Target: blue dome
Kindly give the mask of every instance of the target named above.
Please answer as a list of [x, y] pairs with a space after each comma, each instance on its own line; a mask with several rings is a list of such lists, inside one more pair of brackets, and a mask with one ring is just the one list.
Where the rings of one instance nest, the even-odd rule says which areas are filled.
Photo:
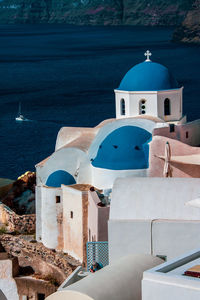
[[161, 64], [149, 61], [148, 62], [144, 62], [136, 65], [131, 69], [129, 70], [122, 80], [118, 89], [118, 90], [133, 91], [159, 91], [163, 90], [176, 89], [178, 88], [178, 84], [176, 80], [165, 66], [161, 65]]
[[148, 161], [149, 157], [149, 148], [148, 143], [152, 135], [147, 131], [139, 127], [133, 126], [124, 126], [115, 130], [107, 136], [100, 146], [98, 150], [97, 155], [93, 161], [92, 160], [92, 165], [95, 167], [114, 170], [142, 169], [146, 169], [149, 165]]
[[50, 187], [61, 187], [61, 184], [68, 185], [74, 184], [76, 183], [75, 180], [72, 175], [67, 172], [62, 170], [57, 170], [59, 171], [56, 171], [49, 176], [46, 182], [46, 185]]

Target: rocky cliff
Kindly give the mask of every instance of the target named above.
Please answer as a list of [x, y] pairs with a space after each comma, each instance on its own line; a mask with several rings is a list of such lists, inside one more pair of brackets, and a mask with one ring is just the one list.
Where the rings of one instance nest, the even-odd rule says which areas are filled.
[[182, 22], [188, 11], [191, 8], [193, 0], [122, 0], [0, 0], [0, 23], [64, 23], [82, 25], [163, 25], [178, 25]]
[[31, 214], [35, 213], [35, 190], [36, 178], [36, 174], [29, 171], [22, 175], [15, 181], [10, 185], [9, 184], [10, 189], [6, 191], [8, 192], [1, 197], [0, 196], [0, 201], [4, 204], [10, 208], [16, 213], [20, 215], [27, 214]]
[[192, 9], [187, 13], [186, 17], [181, 26], [180, 26], [175, 30], [173, 38], [174, 41], [179, 41], [187, 43], [200, 43], [200, 0], [193, 2]]

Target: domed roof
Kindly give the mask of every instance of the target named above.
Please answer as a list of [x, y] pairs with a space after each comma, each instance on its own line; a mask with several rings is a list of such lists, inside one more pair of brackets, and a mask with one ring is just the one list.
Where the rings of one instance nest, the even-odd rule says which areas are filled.
[[62, 170], [58, 170], [58, 171], [53, 172], [48, 178], [46, 182], [46, 185], [50, 187], [61, 187], [61, 184], [68, 185], [74, 184], [76, 183], [75, 180], [72, 175], [67, 172]]
[[92, 162], [92, 165], [95, 167], [114, 170], [125, 170], [132, 169], [130, 170], [139, 169], [144, 169], [148, 168], [149, 147], [148, 143], [152, 136], [151, 133], [139, 127], [135, 126], [122, 126], [109, 134], [100, 145], [98, 150], [97, 155]]
[[119, 86], [118, 90], [131, 91], [159, 91], [164, 90], [175, 89], [179, 88], [176, 80], [166, 67], [158, 63], [153, 62], [149, 60], [136, 65], [126, 73]]

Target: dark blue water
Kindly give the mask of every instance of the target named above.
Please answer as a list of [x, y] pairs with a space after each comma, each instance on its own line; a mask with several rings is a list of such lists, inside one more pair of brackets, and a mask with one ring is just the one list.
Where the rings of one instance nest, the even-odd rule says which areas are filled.
[[[196, 46], [187, 46], [174, 44], [170, 42], [173, 29], [163, 28], [108, 27], [75, 27], [64, 25], [0, 25], [0, 177], [15, 178], [23, 172], [29, 170], [34, 170], [34, 165], [52, 153], [54, 149], [57, 132], [63, 126], [94, 126], [103, 120], [114, 116], [114, 96], [113, 89], [117, 87], [124, 74], [135, 64], [144, 60], [143, 54], [148, 48], [153, 52], [152, 60], [159, 62], [170, 68], [179, 82], [184, 85], [184, 111], [188, 116], [189, 121], [200, 117], [200, 48]], [[34, 122], [16, 123], [14, 119], [17, 113], [19, 101], [22, 101], [22, 113]]]

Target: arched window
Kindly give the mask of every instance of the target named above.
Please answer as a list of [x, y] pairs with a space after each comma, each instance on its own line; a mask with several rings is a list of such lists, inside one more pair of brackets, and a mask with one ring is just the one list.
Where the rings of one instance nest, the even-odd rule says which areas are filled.
[[125, 100], [123, 99], [121, 99], [120, 103], [120, 107], [121, 115], [125, 115], [125, 111], [126, 113], [125, 108]]
[[141, 101], [140, 99], [139, 106], [139, 114], [141, 115], [142, 114], [146, 114], [146, 101], [147, 100], [143, 99]]
[[171, 114], [170, 99], [168, 98], [167, 97], [164, 101], [164, 115], [166, 116]]

